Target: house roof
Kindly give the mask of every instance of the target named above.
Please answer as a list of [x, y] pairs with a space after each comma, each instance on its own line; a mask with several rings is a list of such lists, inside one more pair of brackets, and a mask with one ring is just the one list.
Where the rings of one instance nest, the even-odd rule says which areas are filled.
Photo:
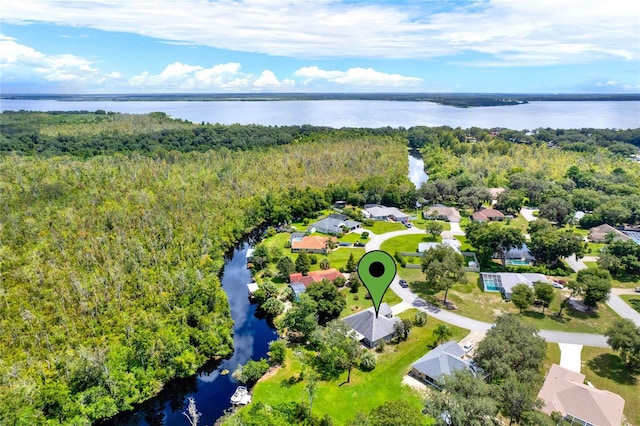
[[312, 224], [311, 227], [318, 229], [325, 229], [332, 233], [337, 233], [342, 231], [342, 227], [345, 226], [350, 229], [357, 227], [361, 225], [361, 223], [356, 221], [350, 220], [347, 216], [338, 214], [333, 214], [319, 221]]
[[461, 222], [461, 216], [459, 212], [456, 208], [444, 206], [445, 205], [434, 205], [425, 211], [426, 217], [435, 215], [447, 217], [451, 222]]
[[325, 249], [327, 242], [328, 238], [319, 236], [306, 236], [299, 240], [294, 240], [292, 243], [292, 248], [302, 250], [318, 250]]
[[388, 207], [380, 205], [374, 204], [366, 204], [364, 207], [366, 211], [374, 217], [382, 217], [386, 216], [387, 217], [392, 216], [398, 219], [404, 218], [408, 218], [409, 216], [401, 211], [395, 207]]
[[504, 187], [495, 187], [493, 188], [488, 188], [488, 190], [492, 198], [493, 199], [497, 199], [498, 196], [506, 190]]
[[538, 396], [544, 403], [542, 411], [548, 414], [554, 411], [560, 412], [563, 416], [569, 414], [594, 425], [603, 426], [617, 426], [621, 424], [625, 400], [617, 394], [605, 390], [601, 390], [584, 384], [585, 375], [564, 368], [553, 363]]
[[492, 219], [500, 218], [504, 218], [504, 214], [498, 210], [490, 208], [486, 208], [475, 212], [472, 216], [472, 219], [476, 221], [486, 221]]
[[390, 336], [395, 332], [394, 324], [401, 320], [395, 317], [389, 318], [385, 315], [391, 314], [391, 310], [387, 303], [381, 303], [378, 317], [376, 318], [374, 309], [370, 308], [350, 316], [343, 319], [343, 321], [350, 325], [355, 331], [371, 342]]
[[319, 282], [325, 279], [332, 281], [339, 277], [343, 277], [342, 273], [334, 268], [329, 269], [325, 270], [312, 271], [307, 274], [309, 275], [304, 275], [300, 273], [294, 273], [290, 274], [290, 283], [300, 283], [307, 286], [315, 282]]
[[524, 244], [519, 248], [514, 248], [507, 251], [505, 255], [507, 259], [518, 259], [535, 260], [535, 258], [526, 244]]
[[513, 287], [519, 284], [526, 284], [532, 287], [534, 282], [548, 282], [545, 275], [536, 273], [518, 273], [503, 272], [499, 273], [480, 273], [484, 283], [485, 278], [489, 278], [493, 281], [499, 283], [502, 288], [508, 293], [511, 293]]
[[434, 242], [418, 243], [418, 252], [422, 253], [431, 249], [435, 248], [440, 245], [448, 246], [452, 248], [457, 252], [460, 253], [461, 242], [454, 238], [442, 238], [442, 242], [438, 243]]
[[470, 361], [461, 359], [465, 352], [456, 341], [450, 341], [435, 348], [412, 364], [412, 368], [424, 374], [432, 379], [436, 380], [445, 375], [449, 375], [456, 370], [470, 368]]
[[607, 234], [612, 233], [615, 235], [615, 239], [622, 240], [628, 240], [631, 238], [619, 230], [610, 225], [606, 224], [601, 225], [597, 226], [590, 229], [589, 238], [592, 241], [605, 241]]

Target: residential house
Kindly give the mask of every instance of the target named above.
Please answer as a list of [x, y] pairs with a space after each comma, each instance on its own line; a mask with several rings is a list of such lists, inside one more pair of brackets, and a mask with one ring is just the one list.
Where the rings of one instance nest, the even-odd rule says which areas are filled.
[[471, 361], [462, 358], [466, 351], [455, 341], [451, 341], [441, 345], [430, 351], [411, 365], [410, 375], [428, 384], [439, 388], [443, 377], [452, 374], [455, 370], [471, 369]]
[[448, 246], [454, 249], [456, 252], [461, 253], [461, 242], [454, 238], [443, 238], [441, 243], [433, 242], [418, 243], [418, 252], [423, 253], [429, 250], [441, 245]]
[[491, 196], [491, 205], [493, 205], [497, 204], [497, 200], [500, 194], [502, 194], [505, 190], [505, 188], [501, 187], [495, 187], [493, 188], [488, 188], [489, 192]]
[[488, 273], [484, 272], [480, 274], [484, 287], [484, 291], [500, 291], [506, 300], [510, 300], [513, 287], [519, 284], [525, 284], [532, 287], [535, 282], [549, 283], [545, 275], [536, 273], [512, 273], [508, 272], [494, 273]]
[[376, 347], [380, 342], [391, 340], [395, 335], [395, 328], [394, 324], [400, 321], [400, 319], [392, 316], [391, 309], [387, 303], [381, 303], [379, 310], [378, 317], [376, 317], [374, 307], [367, 309], [345, 318], [342, 320], [351, 326], [360, 342], [365, 346], [369, 348]]
[[591, 228], [588, 238], [591, 242], [598, 243], [605, 243], [607, 234], [613, 234], [614, 239], [623, 241], [632, 239], [628, 235], [608, 224], [604, 224]]
[[[536, 259], [526, 244], [524, 244], [518, 248], [513, 248], [509, 250], [505, 253], [505, 257], [507, 265], [511, 265], [520, 266], [530, 265], [534, 263]], [[492, 257], [497, 259], [502, 257], [500, 253], [495, 253]]]
[[291, 284], [300, 283], [307, 286], [315, 282], [319, 282], [325, 279], [329, 281], [333, 281], [339, 277], [344, 277], [344, 275], [340, 272], [334, 268], [331, 268], [326, 270], [310, 271], [307, 276], [297, 272], [290, 274], [289, 280]]
[[404, 213], [396, 207], [388, 207], [376, 204], [365, 204], [363, 213], [365, 214], [365, 217], [370, 218], [374, 220], [389, 220], [389, 219], [400, 222], [409, 222], [410, 216]]
[[309, 229], [311, 233], [316, 232], [325, 234], [334, 235], [345, 232], [350, 232], [361, 227], [362, 223], [357, 221], [351, 220], [348, 216], [340, 214], [332, 214], [327, 217], [319, 221], [312, 224]]
[[426, 219], [436, 220], [440, 220], [457, 223], [461, 222], [461, 216], [459, 212], [456, 208], [448, 207], [438, 204], [431, 207], [423, 212], [423, 217]]
[[618, 426], [622, 424], [625, 401], [622, 397], [609, 391], [599, 389], [585, 384], [585, 375], [562, 367], [553, 363], [546, 377], [538, 396], [544, 403], [541, 411], [549, 415], [555, 411], [560, 413], [569, 423], [587, 426]]
[[304, 251], [310, 253], [327, 254], [329, 250], [328, 245], [329, 238], [325, 237], [317, 236], [305, 236], [298, 240], [292, 241], [291, 246], [291, 253], [299, 253]]
[[491, 208], [483, 208], [472, 214], [472, 220], [479, 222], [501, 221], [506, 217], [503, 213], [498, 210]]

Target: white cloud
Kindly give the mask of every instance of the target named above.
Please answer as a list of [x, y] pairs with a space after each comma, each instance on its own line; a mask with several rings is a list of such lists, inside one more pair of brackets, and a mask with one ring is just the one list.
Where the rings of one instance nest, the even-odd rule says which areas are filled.
[[289, 79], [279, 80], [271, 70], [263, 70], [259, 76], [241, 72], [241, 64], [234, 63], [219, 64], [206, 69], [201, 66], [184, 64], [179, 62], [175, 62], [165, 67], [159, 74], [153, 75], [146, 71], [131, 78], [129, 83], [133, 89], [143, 89], [169, 92], [174, 91], [190, 91], [194, 92], [215, 90], [228, 91], [272, 90], [289, 88], [294, 86], [295, 82]]
[[351, 87], [382, 87], [393, 88], [418, 86], [424, 81], [420, 78], [403, 76], [398, 74], [391, 74], [380, 72], [370, 68], [351, 68], [346, 71], [335, 71], [323, 70], [315, 66], [299, 68], [294, 73], [295, 76], [305, 78], [304, 83], [309, 84], [318, 80], [323, 80], [328, 82]]
[[13, 38], [0, 35], [0, 66], [4, 79], [18, 79], [27, 80], [34, 77], [51, 82], [58, 82], [62, 83], [71, 82], [75, 84], [86, 82], [103, 82], [107, 76], [101, 75], [96, 67], [89, 61], [84, 58], [70, 54], [50, 55], [45, 54], [25, 45], [20, 44]]
[[[470, 52], [487, 56], [478, 64], [486, 66], [525, 64], [529, 66], [570, 63], [583, 63], [601, 59], [640, 60], [639, 38], [640, 2], [624, 0], [593, 1], [586, 3], [582, 0], [547, 0], [525, 1], [501, 0], [458, 2], [399, 2], [393, 3], [359, 2], [344, 3], [338, 0], [235, 0], [155, 0], [151, 6], [148, 2], [126, 0], [61, 2], [56, 0], [19, 0], [3, 11], [3, 21], [15, 23], [44, 22], [141, 34], [174, 43], [189, 44], [299, 58], [342, 58], [346, 57], [422, 59], [458, 55]], [[432, 7], [440, 7], [440, 13], [431, 13]]]

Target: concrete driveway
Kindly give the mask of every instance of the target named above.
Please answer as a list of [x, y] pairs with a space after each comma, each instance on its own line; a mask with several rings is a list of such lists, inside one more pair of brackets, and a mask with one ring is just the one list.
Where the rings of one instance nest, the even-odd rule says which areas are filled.
[[528, 222], [534, 221], [537, 219], [533, 214], [534, 211], [538, 211], [538, 209], [528, 208], [529, 207], [525, 207], [521, 208], [520, 213]]
[[635, 310], [622, 299], [619, 296], [619, 294], [635, 294], [640, 296], [640, 293], [636, 293], [629, 289], [612, 289], [607, 304], [619, 315], [624, 318], [629, 319], [634, 322], [636, 326], [640, 327], [640, 313]]

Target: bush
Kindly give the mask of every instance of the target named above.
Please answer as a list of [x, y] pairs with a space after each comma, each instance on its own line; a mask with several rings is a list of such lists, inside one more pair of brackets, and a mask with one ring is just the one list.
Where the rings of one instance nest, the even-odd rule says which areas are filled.
[[368, 231], [365, 231], [361, 233], [361, 239], [368, 239], [370, 234]]
[[380, 353], [384, 351], [386, 344], [385, 340], [381, 340], [376, 346], [375, 350]]
[[269, 342], [269, 359], [272, 364], [278, 364], [283, 365], [286, 357], [286, 342], [281, 339]]
[[325, 258], [321, 260], [319, 265], [321, 270], [326, 270], [330, 268], [330, 260], [327, 258]]
[[360, 282], [358, 281], [350, 281], [350, 292], [353, 293], [358, 293]]
[[421, 311], [417, 311], [415, 314], [414, 320], [414, 324], [417, 326], [422, 326], [426, 323], [427, 319], [427, 315], [425, 312]]
[[310, 254], [312, 255], [309, 255], [309, 260], [311, 265], [314, 265], [318, 263], [318, 256], [314, 254]]
[[277, 233], [276, 229], [272, 227], [269, 227], [266, 232], [266, 236], [267, 238], [275, 236]]
[[333, 280], [333, 284], [337, 287], [340, 288], [344, 286], [346, 282], [346, 279], [343, 277], [337, 277], [337, 278]]
[[360, 362], [360, 366], [363, 371], [371, 371], [376, 368], [377, 361], [375, 356], [372, 352], [368, 351], [365, 351], [362, 356]]
[[394, 255], [395, 258], [398, 263], [403, 267], [407, 266], [406, 265], [406, 261], [402, 255], [401, 256], [400, 252], [396, 251]]
[[354, 295], [353, 299], [354, 301], [358, 301], [359, 299], [359, 295], [357, 294], [355, 295]]

